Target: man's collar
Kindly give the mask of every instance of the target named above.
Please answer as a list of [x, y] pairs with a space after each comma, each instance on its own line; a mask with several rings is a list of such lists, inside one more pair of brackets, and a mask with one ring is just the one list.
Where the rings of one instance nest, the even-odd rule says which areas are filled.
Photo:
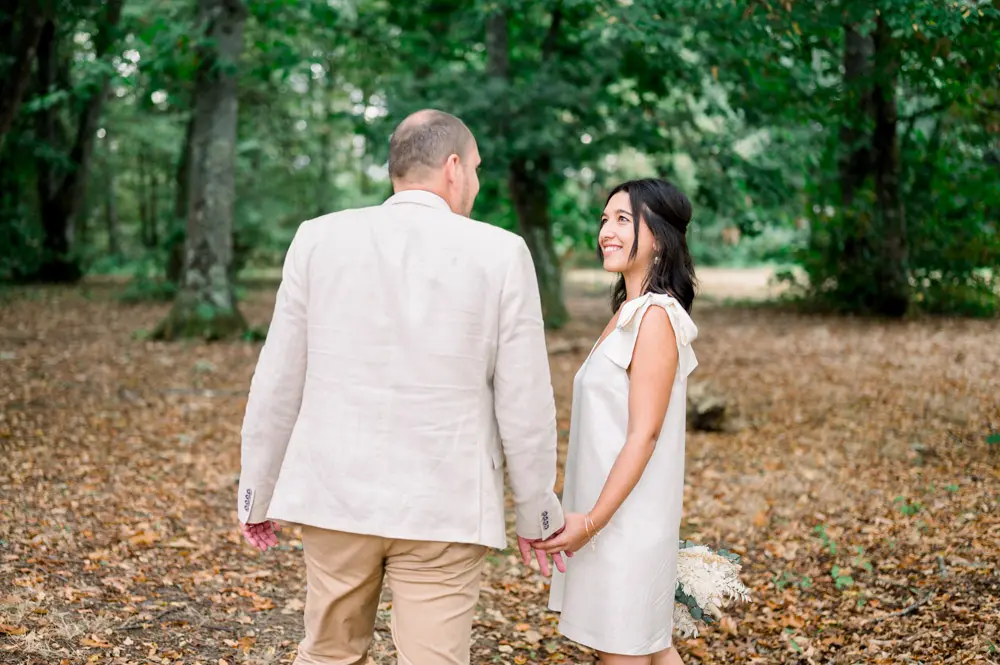
[[383, 205], [393, 205], [403, 203], [410, 203], [438, 209], [450, 211], [450, 207], [446, 201], [435, 193], [429, 191], [413, 189], [414, 190], [406, 190], [396, 193], [385, 201]]

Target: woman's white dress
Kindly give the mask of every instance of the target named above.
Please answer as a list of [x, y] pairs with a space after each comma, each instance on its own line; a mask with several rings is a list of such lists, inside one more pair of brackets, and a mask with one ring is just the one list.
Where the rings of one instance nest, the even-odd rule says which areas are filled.
[[629, 384], [627, 372], [642, 318], [650, 306], [663, 307], [672, 323], [678, 346], [678, 368], [662, 429], [650, 461], [639, 482], [592, 546], [588, 544], [567, 561], [567, 573], [554, 572], [548, 608], [561, 613], [559, 630], [565, 636], [585, 646], [610, 654], [647, 655], [671, 646], [678, 545], [683, 496], [687, 376], [698, 366], [691, 344], [697, 335], [697, 327], [677, 300], [667, 295], [649, 293], [624, 304], [615, 329], [596, 345], [574, 378], [569, 448], [565, 472], [563, 507], [568, 512], [586, 513], [594, 507], [612, 467], [627, 437]]

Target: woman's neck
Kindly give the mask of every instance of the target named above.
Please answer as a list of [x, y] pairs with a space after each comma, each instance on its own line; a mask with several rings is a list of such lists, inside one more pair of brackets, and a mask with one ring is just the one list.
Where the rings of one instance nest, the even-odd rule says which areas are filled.
[[643, 292], [645, 277], [645, 273], [635, 270], [623, 274], [626, 290], [626, 300], [630, 301], [641, 296]]

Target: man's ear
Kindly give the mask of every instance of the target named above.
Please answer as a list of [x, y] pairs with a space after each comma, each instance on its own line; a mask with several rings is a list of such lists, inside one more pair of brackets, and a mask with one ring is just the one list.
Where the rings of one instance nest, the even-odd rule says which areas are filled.
[[452, 153], [447, 159], [445, 165], [445, 173], [448, 180], [450, 182], [457, 180], [460, 169], [460, 157], [456, 154]]

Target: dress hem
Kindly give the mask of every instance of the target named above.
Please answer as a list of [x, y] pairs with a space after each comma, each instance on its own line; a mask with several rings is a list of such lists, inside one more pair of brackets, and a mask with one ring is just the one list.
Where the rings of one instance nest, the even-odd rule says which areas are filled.
[[595, 639], [585, 630], [581, 629], [578, 633], [575, 627], [561, 618], [558, 625], [558, 632], [567, 638], [585, 647], [601, 652], [613, 655], [636, 656], [649, 656], [672, 647], [672, 635], [668, 633], [665, 640], [665, 644], [653, 648], [645, 647], [639, 650], [633, 650], [617, 648], [608, 648], [602, 647], [597, 644], [600, 640]]

